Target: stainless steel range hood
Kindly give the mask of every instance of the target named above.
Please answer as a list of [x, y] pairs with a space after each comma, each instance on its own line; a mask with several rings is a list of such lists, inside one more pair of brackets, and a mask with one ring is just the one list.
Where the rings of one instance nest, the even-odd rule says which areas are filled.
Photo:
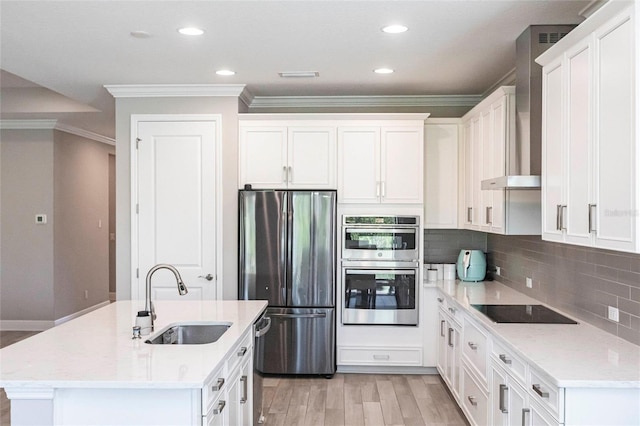
[[527, 28], [516, 40], [516, 139], [508, 141], [506, 171], [507, 175], [481, 181], [481, 189], [486, 190], [512, 190], [541, 189], [541, 151], [542, 109], [542, 67], [536, 63], [535, 59], [575, 27], [575, 25], [534, 25]]

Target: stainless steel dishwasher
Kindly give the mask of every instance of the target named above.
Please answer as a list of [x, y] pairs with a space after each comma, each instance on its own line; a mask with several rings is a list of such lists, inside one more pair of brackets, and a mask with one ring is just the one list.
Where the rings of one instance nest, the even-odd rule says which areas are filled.
[[254, 359], [253, 382], [253, 425], [263, 424], [265, 420], [263, 413], [263, 376], [258, 367], [263, 364], [265, 353], [265, 336], [271, 328], [271, 318], [267, 317], [266, 312], [254, 323]]

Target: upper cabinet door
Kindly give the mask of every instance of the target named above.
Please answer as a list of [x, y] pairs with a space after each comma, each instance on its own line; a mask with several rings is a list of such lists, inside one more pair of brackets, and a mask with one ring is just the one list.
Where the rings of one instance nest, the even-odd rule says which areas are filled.
[[288, 181], [287, 146], [287, 126], [240, 126], [240, 171], [239, 187], [241, 188], [246, 184], [250, 184], [256, 189], [280, 189], [287, 188]]
[[339, 127], [338, 132], [338, 202], [343, 203], [375, 203], [379, 202], [381, 192], [380, 177], [380, 127]]
[[458, 187], [459, 123], [436, 123], [432, 124], [430, 119], [425, 126], [424, 171], [424, 208], [425, 228], [435, 228], [454, 229], [458, 227]]
[[595, 171], [595, 195], [593, 208], [596, 218], [593, 228], [596, 247], [633, 251], [638, 249], [636, 238], [638, 222], [638, 145], [636, 132], [637, 126], [636, 121], [638, 72], [635, 68], [637, 49], [635, 45], [634, 21], [630, 8], [627, 12], [614, 18], [595, 33], [596, 63], [595, 69], [596, 91], [595, 150], [596, 154]]
[[407, 203], [420, 204], [423, 200], [423, 160], [424, 130], [423, 126], [412, 127], [383, 127], [381, 145], [381, 182], [380, 194], [382, 203]]
[[287, 167], [288, 187], [295, 189], [337, 189], [336, 168], [337, 156], [336, 139], [336, 127], [308, 127], [288, 127], [288, 163]]

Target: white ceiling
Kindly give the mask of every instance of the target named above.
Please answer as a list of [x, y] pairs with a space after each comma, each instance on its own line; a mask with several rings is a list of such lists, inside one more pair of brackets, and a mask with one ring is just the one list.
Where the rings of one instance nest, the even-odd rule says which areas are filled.
[[[279, 1], [45, 1], [1, 0], [0, 5], [0, 68], [8, 72], [0, 74], [3, 94], [43, 87], [54, 97], [67, 97], [65, 106], [51, 112], [72, 125], [110, 137], [114, 135], [114, 100], [102, 86], [113, 84], [245, 84], [253, 96], [448, 95], [480, 95], [512, 71], [515, 65], [515, 40], [530, 24], [577, 24], [584, 19], [579, 15], [591, 0], [357, 1], [324, 1], [302, 0]], [[23, 105], [18, 113], [5, 94], [2, 107], [2, 118], [42, 117], [42, 108], [30, 116]], [[281, 79], [277, 73], [283, 71], [318, 71], [320, 76], [314, 79]], [[382, 33], [381, 26], [399, 22], [409, 27], [409, 31], [397, 35]], [[206, 30], [203, 36], [190, 38], [175, 31], [182, 26], [197, 26]], [[231, 77], [216, 76], [215, 69], [232, 68], [237, 74]], [[389, 75], [377, 75], [371, 71], [379, 67], [390, 67], [396, 72]], [[152, 37], [140, 39], [130, 36], [131, 31], [147, 31]]]

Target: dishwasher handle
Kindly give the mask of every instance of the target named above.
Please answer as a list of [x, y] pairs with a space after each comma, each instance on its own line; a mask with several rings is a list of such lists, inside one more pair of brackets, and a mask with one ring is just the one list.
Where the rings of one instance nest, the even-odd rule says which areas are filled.
[[266, 324], [265, 326], [259, 329], [258, 329], [256, 325], [255, 335], [255, 339], [263, 336], [270, 330], [271, 326], [271, 318], [269, 317], [263, 317], [264, 321]]
[[327, 314], [323, 312], [316, 312], [318, 313], [300, 314], [275, 313], [270, 314], [271, 317], [292, 318], [326, 318]]

